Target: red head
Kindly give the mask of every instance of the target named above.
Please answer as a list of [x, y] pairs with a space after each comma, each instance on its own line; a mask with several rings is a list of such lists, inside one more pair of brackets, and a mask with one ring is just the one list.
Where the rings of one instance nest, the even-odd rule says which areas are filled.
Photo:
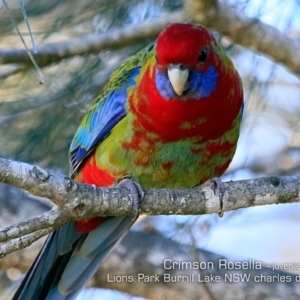
[[[182, 99], [193, 98], [198, 99], [209, 96], [215, 89], [219, 71], [217, 68], [220, 64], [219, 48], [212, 34], [205, 28], [199, 25], [181, 23], [177, 23], [168, 26], [162, 31], [157, 40], [156, 45], [156, 57], [157, 63], [156, 68], [158, 72], [156, 79], [157, 88], [165, 99], [178, 98]], [[223, 64], [227, 64], [225, 60]]]
[[207, 29], [199, 25], [180, 23], [168, 25], [158, 36], [154, 50], [155, 60], [151, 59], [142, 74], [138, 83], [136, 102], [135, 103], [140, 125], [169, 141], [182, 138], [200, 136], [199, 140], [204, 140], [217, 138], [229, 127], [233, 124], [233, 120], [240, 114], [243, 100], [242, 88], [238, 73], [222, 48]]
[[175, 64], [180, 63], [193, 68], [201, 67], [205, 61], [209, 60], [212, 55], [211, 45], [215, 40], [211, 33], [205, 28], [199, 25], [183, 23], [176, 23], [168, 26], [161, 32], [157, 40], [156, 47], [157, 59], [159, 65], [166, 66], [171, 63]]

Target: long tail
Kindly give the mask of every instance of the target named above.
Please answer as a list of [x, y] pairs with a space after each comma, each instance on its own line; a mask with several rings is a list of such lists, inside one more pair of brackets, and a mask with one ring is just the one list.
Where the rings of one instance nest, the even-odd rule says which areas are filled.
[[87, 282], [93, 275], [99, 267], [101, 263], [108, 254], [125, 233], [129, 230], [136, 218], [131, 216], [124, 217], [111, 217], [105, 218], [104, 222], [91, 232], [83, 234], [77, 232], [75, 222], [71, 222], [65, 225], [58, 230], [50, 234], [42, 249], [15, 294], [12, 300], [68, 300], [75, 299], [78, 294]]

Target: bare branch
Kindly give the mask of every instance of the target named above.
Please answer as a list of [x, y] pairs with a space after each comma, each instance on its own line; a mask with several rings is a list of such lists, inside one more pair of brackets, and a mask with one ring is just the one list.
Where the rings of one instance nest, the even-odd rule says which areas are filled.
[[20, 224], [10, 226], [0, 231], [0, 243], [26, 235], [37, 231], [41, 229], [49, 228], [51, 225], [54, 229], [60, 226], [69, 221], [68, 217], [66, 215], [63, 210], [57, 209], [52, 209], [52, 210], [41, 215], [37, 217], [24, 222], [18, 223]]
[[[173, 13], [156, 19], [151, 22], [142, 23], [139, 26], [133, 25], [121, 29], [100, 34], [91, 34], [72, 39], [66, 42], [61, 42], [49, 44], [41, 45], [37, 47], [38, 53], [34, 54], [35, 59], [40, 66], [45, 66], [63, 59], [78, 55], [98, 53], [102, 50], [109, 49], [118, 49], [136, 44], [151, 38], [154, 39], [164, 27], [173, 22], [179, 22], [184, 20], [183, 13]], [[26, 52], [22, 49], [0, 49], [0, 64], [18, 63], [27, 64], [27, 65], [31, 63]]]
[[215, 1], [197, 0], [185, 0], [185, 10], [186, 14], [185, 18], [193, 22], [200, 23], [210, 28], [214, 28], [222, 34], [229, 37], [234, 42], [243, 46], [265, 54], [277, 62], [282, 64], [299, 77], [300, 75], [300, 43], [297, 41], [290, 38], [285, 34], [270, 25], [266, 24], [255, 18], [251, 18], [247, 16], [240, 10], [236, 7], [232, 7], [224, 3]]
[[[225, 3], [216, 1], [194, 0], [185, 0], [184, 10], [164, 15], [149, 21], [139, 24], [139, 26], [131, 25], [121, 29], [101, 34], [92, 34], [72, 39], [66, 42], [62, 42], [42, 45], [38, 46], [38, 53], [34, 55], [36, 60], [40, 66], [45, 66], [63, 59], [79, 55], [95, 53], [105, 49], [118, 49], [136, 44], [149, 39], [154, 39], [162, 29], [168, 24], [174, 22], [181, 22], [188, 21], [202, 24], [207, 27], [215, 29], [236, 43], [262, 53], [270, 57], [274, 60], [282, 64], [299, 77], [300, 75], [300, 44], [275, 28], [262, 22], [257, 19], [246, 16], [241, 10], [236, 7], [232, 7]], [[2, 49], [0, 52], [0, 64], [19, 63], [29, 65], [30, 61], [26, 52], [22, 49]]]
[[[112, 215], [114, 216], [135, 214], [135, 210], [130, 193], [126, 189], [108, 188], [97, 188], [94, 186], [83, 184], [79, 184], [67, 177], [49, 172], [38, 167], [27, 164], [4, 159], [0, 158], [0, 181], [26, 190], [34, 195], [47, 198], [63, 209], [65, 214], [72, 219], [83, 219], [101, 215], [107, 216]], [[300, 176], [287, 176], [277, 177], [273, 176], [232, 182], [225, 182], [224, 186], [226, 190], [224, 197], [224, 211], [228, 211], [246, 207], [278, 203], [286, 203], [299, 202], [300, 180]], [[163, 189], [159, 190], [149, 189], [145, 191], [145, 197], [141, 206], [141, 213], [151, 215], [165, 214], [163, 215], [178, 214], [182, 215], [218, 213], [220, 211], [219, 198], [209, 186], [201, 188], [180, 190]]]
[[[3, 246], [1, 255], [3, 256], [18, 248], [31, 243], [40, 232], [53, 230], [70, 220], [87, 219], [96, 216], [114, 216], [136, 214], [132, 198], [127, 189], [105, 188], [99, 188], [89, 185], [77, 183], [65, 176], [54, 174], [35, 166], [8, 160], [0, 159], [0, 181], [24, 189], [37, 196], [48, 198], [59, 206], [59, 210], [54, 210], [39, 217], [27, 221], [15, 226], [0, 231], [2, 241], [18, 236], [18, 240], [14, 240]], [[235, 210], [235, 209], [267, 204], [299, 202], [300, 180], [299, 176], [268, 177], [224, 183], [225, 190], [223, 211]], [[162, 189], [158, 190], [150, 189], [145, 191], [145, 196], [140, 209], [141, 213], [151, 215], [166, 214], [164, 215], [176, 214], [187, 215], [216, 213], [220, 212], [220, 203], [219, 198], [209, 186], [201, 188], [181, 190]], [[26, 233], [30, 233], [25, 241], [20, 238]], [[38, 227], [38, 222], [42, 223]]]
[[2, 258], [10, 253], [15, 251], [18, 250], [23, 249], [31, 245], [31, 244], [39, 239], [44, 236], [48, 234], [55, 229], [51, 228], [48, 228], [46, 229], [42, 229], [30, 234], [14, 239], [7, 243], [1, 246], [0, 247], [0, 258]]

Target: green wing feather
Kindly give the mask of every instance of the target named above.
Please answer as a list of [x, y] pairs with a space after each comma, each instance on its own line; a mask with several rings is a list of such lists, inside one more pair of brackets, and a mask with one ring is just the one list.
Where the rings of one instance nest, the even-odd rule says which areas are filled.
[[136, 86], [135, 78], [140, 74], [140, 70], [149, 56], [153, 55], [154, 44], [152, 43], [135, 55], [130, 58], [115, 71], [108, 82], [103, 91], [97, 98], [94, 103], [84, 117], [72, 141], [70, 148], [70, 175], [74, 176], [78, 168], [84, 159], [94, 150], [95, 146], [108, 136], [115, 125], [126, 116], [126, 111], [127, 91], [129, 87]]

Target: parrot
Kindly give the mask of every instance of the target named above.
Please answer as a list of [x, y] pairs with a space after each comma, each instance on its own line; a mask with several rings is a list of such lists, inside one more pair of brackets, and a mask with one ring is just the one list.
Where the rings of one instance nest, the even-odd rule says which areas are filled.
[[85, 115], [71, 143], [70, 150], [70, 175], [75, 181], [100, 187], [126, 187], [131, 193], [138, 212], [135, 216], [101, 216], [90, 219], [69, 222], [50, 234], [43, 247], [14, 296], [12, 300], [68, 300], [75, 299], [112, 249], [128, 231], [137, 219], [139, 207], [144, 195], [144, 188], [168, 189], [196, 188], [213, 178], [219, 178], [229, 166], [237, 147], [244, 106], [242, 82], [237, 70], [221, 45], [207, 28], [197, 24], [187, 23], [172, 23], [162, 30], [155, 41], [131, 57], [113, 73], [100, 94]]

